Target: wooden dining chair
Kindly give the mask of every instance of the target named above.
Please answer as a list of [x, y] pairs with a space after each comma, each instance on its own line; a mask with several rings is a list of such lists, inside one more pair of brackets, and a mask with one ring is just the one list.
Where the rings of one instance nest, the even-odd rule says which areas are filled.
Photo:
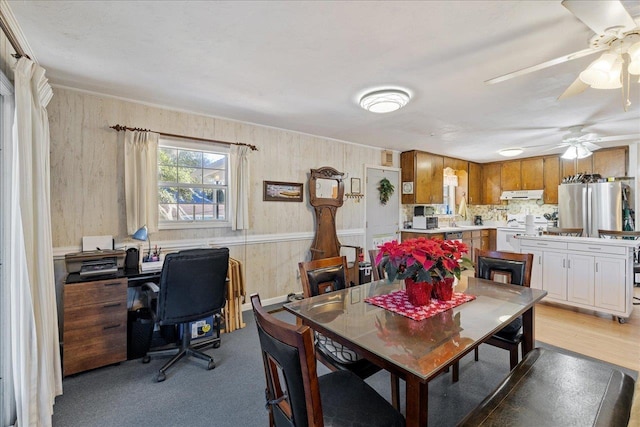
[[380, 264], [376, 264], [376, 258], [379, 252], [379, 249], [372, 249], [368, 250], [370, 261], [372, 268], [372, 277], [374, 281], [380, 280], [386, 277], [384, 269], [384, 266], [382, 262]]
[[582, 237], [583, 233], [583, 228], [561, 228], [553, 227], [548, 229], [542, 233], [549, 235], [570, 236], [577, 237]]
[[[502, 283], [518, 285], [528, 287], [530, 286], [533, 258], [533, 254], [526, 254], [476, 249], [474, 258], [475, 268], [475, 277], [486, 279]], [[514, 369], [518, 362], [519, 355], [518, 350], [522, 340], [522, 317], [520, 316], [488, 339], [484, 343], [508, 350], [510, 354], [510, 369]], [[478, 346], [474, 350], [476, 362], [478, 359]]]
[[[299, 269], [302, 285], [304, 299], [326, 293], [344, 289], [350, 287], [346, 275], [348, 270], [346, 256], [327, 258], [299, 263]], [[316, 357], [331, 370], [349, 370], [364, 379], [378, 372], [381, 368], [358, 355], [354, 351], [323, 335], [316, 332]], [[399, 381], [396, 375], [391, 375], [392, 400], [395, 407], [399, 408]]]
[[[598, 232], [600, 238], [617, 239], [640, 240], [640, 231], [627, 231], [607, 230], [599, 229]], [[640, 253], [637, 246], [634, 251], [634, 263], [633, 267], [634, 281], [634, 286], [639, 286], [640, 282], [636, 278], [640, 273]], [[634, 296], [633, 299], [639, 302], [633, 302], [633, 305], [640, 305], [640, 298]]]
[[290, 324], [280, 320], [269, 314], [262, 306], [258, 295], [254, 294], [250, 297], [259, 337], [266, 382], [266, 405], [269, 415], [269, 425], [273, 427], [296, 426], [320, 427], [325, 425], [338, 426], [348, 426], [361, 425], [387, 427], [405, 427], [405, 418], [370, 386], [351, 371], [336, 371], [318, 377], [312, 331], [309, 327]]

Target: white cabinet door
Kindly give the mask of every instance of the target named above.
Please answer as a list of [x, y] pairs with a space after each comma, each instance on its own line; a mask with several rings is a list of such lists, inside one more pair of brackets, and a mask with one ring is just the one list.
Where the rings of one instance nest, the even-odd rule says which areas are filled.
[[593, 256], [571, 254], [567, 254], [567, 300], [581, 304], [590, 305], [594, 305], [594, 287], [595, 261]]
[[547, 291], [549, 297], [560, 300], [567, 300], [567, 288], [566, 284], [567, 280], [567, 270], [566, 266], [567, 262], [567, 254], [560, 252], [544, 251], [542, 264], [543, 266], [542, 276], [543, 278], [542, 283], [543, 289]]
[[532, 267], [530, 287], [536, 289], [543, 290], [543, 251], [529, 248], [521, 248], [521, 253], [529, 253], [533, 254], [533, 262]]
[[596, 308], [600, 308], [622, 312], [625, 312], [626, 306], [626, 286], [624, 286], [626, 278], [625, 270], [626, 268], [626, 261], [622, 259], [598, 257], [595, 264], [596, 268], [595, 273], [595, 299], [594, 303]]

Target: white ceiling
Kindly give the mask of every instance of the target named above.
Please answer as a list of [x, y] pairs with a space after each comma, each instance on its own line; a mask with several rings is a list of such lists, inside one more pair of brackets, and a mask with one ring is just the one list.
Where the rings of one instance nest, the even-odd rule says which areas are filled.
[[[196, 112], [389, 149], [403, 150], [418, 149], [480, 162], [503, 159], [496, 153], [498, 149], [517, 146], [544, 145], [526, 150], [522, 157], [563, 151], [546, 151], [560, 142], [568, 127], [585, 124], [585, 130], [604, 136], [640, 133], [640, 85], [635, 78], [631, 88], [631, 108], [624, 113], [620, 90], [590, 90], [566, 100], [555, 100], [597, 55], [582, 58], [493, 85], [483, 84], [487, 79], [587, 48], [592, 32], [557, 1], [423, 1], [328, 2], [314, 1], [11, 1], [7, 2], [29, 44], [27, 48], [47, 71], [50, 83]], [[356, 102], [365, 91], [387, 85], [406, 88], [414, 97], [404, 109], [384, 115], [365, 112]], [[640, 1], [622, 1], [632, 17], [640, 16]], [[599, 145], [608, 146], [628, 144], [619, 142]], [[125, 123], [144, 128], [144, 123]]]

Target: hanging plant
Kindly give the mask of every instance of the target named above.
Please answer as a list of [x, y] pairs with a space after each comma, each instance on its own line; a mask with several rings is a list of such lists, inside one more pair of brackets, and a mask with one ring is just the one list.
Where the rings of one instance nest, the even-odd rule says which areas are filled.
[[387, 178], [383, 178], [379, 183], [377, 188], [379, 192], [379, 198], [382, 205], [386, 205], [386, 204], [394, 191], [394, 186]]

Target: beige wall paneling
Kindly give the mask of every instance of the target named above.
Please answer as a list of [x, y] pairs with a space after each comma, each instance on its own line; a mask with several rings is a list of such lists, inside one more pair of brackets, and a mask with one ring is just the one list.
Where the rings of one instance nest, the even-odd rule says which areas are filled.
[[[241, 239], [255, 235], [274, 235], [275, 242], [230, 246], [232, 256], [244, 263], [246, 292], [260, 292], [263, 299], [276, 298], [301, 289], [297, 272], [297, 262], [308, 259], [311, 238], [288, 241], [278, 236], [294, 233], [307, 233], [312, 236], [314, 229], [314, 215], [308, 201], [308, 174], [310, 169], [328, 165], [347, 173], [346, 188], [350, 192], [350, 177], [363, 178], [363, 164], [380, 164], [380, 150], [292, 132], [222, 119], [166, 110], [161, 108], [62, 88], [54, 87], [54, 96], [48, 108], [51, 133], [51, 199], [54, 248], [78, 248], [83, 235], [114, 235], [117, 244], [137, 245], [126, 233], [124, 204], [123, 149], [123, 135], [108, 128], [117, 123], [176, 134], [255, 144], [260, 150], [251, 153], [251, 194], [249, 203], [252, 223], [251, 230], [234, 232], [227, 228], [164, 230], [151, 234], [152, 244], [170, 241], [205, 241], [213, 245], [226, 239]], [[338, 211], [337, 225], [341, 243], [362, 244], [363, 236], [356, 230], [363, 230], [364, 204], [348, 199]], [[262, 202], [262, 180], [301, 182], [305, 184], [304, 203]], [[353, 230], [345, 236], [340, 235], [342, 229]]]

